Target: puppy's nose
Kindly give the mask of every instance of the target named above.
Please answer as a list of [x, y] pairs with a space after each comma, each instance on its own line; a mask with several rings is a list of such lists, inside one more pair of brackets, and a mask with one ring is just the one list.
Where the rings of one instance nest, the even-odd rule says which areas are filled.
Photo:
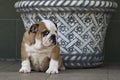
[[51, 34], [51, 39], [54, 40], [56, 40], [56, 37], [54, 33], [52, 36]]
[[54, 33], [52, 36], [51, 34], [51, 39], [55, 45], [56, 43], [56, 37]]

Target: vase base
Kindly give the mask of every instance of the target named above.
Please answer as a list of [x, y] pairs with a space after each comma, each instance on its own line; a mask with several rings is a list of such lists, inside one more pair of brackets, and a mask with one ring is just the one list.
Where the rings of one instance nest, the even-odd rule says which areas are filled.
[[64, 64], [66, 68], [89, 68], [101, 66], [103, 64], [103, 60], [104, 58], [103, 54], [61, 54], [63, 61]]

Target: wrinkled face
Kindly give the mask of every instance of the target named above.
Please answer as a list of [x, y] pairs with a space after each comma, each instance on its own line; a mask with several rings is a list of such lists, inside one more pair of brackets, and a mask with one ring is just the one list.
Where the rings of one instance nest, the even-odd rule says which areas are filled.
[[44, 22], [46, 29], [45, 28], [42, 32], [42, 44], [45, 46], [55, 45], [57, 40], [57, 28], [55, 24], [50, 21], [46, 20], [41, 21]]
[[38, 40], [36, 41], [42, 41], [40, 43], [44, 46], [48, 47], [47, 46], [55, 45], [57, 41], [57, 29], [56, 25], [52, 22], [48, 20], [44, 20], [36, 24], [33, 24], [30, 29], [30, 32], [35, 33], [36, 33], [36, 34], [38, 38], [37, 37]]

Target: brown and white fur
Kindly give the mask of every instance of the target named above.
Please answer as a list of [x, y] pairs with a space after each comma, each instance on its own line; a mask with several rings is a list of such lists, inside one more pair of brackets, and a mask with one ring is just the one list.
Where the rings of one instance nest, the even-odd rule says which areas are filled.
[[58, 69], [62, 70], [66, 69], [65, 68], [62, 61], [61, 57], [59, 53], [60, 53], [60, 49], [59, 45], [57, 41], [57, 28], [55, 24], [49, 20], [41, 20], [43, 21], [36, 23], [38, 24], [33, 24], [29, 30], [24, 33], [23, 39], [21, 45], [21, 56], [22, 60], [21, 67], [19, 71], [20, 72], [24, 73], [28, 73], [31, 72], [32, 69], [38, 71], [46, 71], [46, 73], [51, 74], [59, 73]]

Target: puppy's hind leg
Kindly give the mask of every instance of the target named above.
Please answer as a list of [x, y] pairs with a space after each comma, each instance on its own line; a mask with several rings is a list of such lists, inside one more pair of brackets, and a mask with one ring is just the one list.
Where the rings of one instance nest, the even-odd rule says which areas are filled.
[[65, 69], [65, 67], [62, 60], [62, 59], [60, 55], [59, 62], [59, 70], [64, 71]]

